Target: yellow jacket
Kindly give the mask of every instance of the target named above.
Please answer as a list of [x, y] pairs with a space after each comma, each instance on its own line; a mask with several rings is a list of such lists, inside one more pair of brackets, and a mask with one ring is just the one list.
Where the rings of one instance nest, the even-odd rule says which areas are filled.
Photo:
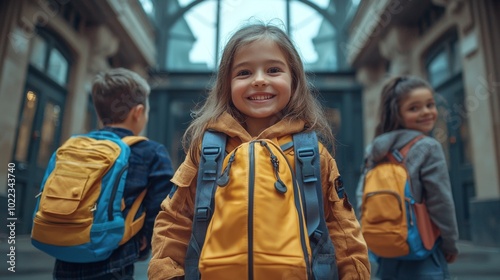
[[[184, 262], [191, 233], [198, 167], [198, 159], [194, 163], [188, 156], [178, 169], [171, 181], [179, 187], [172, 198], [168, 197], [162, 202], [162, 209], [156, 218], [152, 243], [153, 255], [148, 270], [148, 279], [171, 279], [175, 277], [184, 275]], [[366, 244], [362, 236], [359, 223], [352, 208], [346, 199], [339, 199], [334, 184], [335, 179], [340, 176], [335, 160], [324, 146], [319, 145], [320, 155], [322, 182], [324, 198], [324, 210], [329, 233], [335, 248], [336, 258], [340, 279], [370, 279], [370, 267]], [[223, 114], [218, 121], [207, 128], [220, 131], [228, 135], [226, 150], [231, 151], [242, 143], [255, 139], [229, 114]], [[262, 132], [256, 139], [268, 139], [280, 144], [291, 142], [291, 135], [304, 130], [304, 122], [300, 121], [291, 122], [286, 120], [282, 120]]]

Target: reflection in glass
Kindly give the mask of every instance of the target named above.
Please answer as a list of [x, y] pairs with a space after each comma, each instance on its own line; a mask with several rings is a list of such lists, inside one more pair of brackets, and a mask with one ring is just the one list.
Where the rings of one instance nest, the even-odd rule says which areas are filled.
[[15, 160], [22, 162], [28, 162], [28, 151], [30, 142], [32, 127], [37, 105], [38, 100], [36, 92], [31, 91], [27, 91], [25, 99], [21, 117], [16, 146], [15, 156]]
[[44, 117], [41, 132], [40, 146], [39, 150], [38, 159], [37, 165], [42, 168], [46, 167], [51, 155], [53, 151], [53, 145], [56, 134], [57, 129], [60, 124], [60, 117], [61, 109], [59, 105], [54, 104], [48, 101], [45, 106]]
[[52, 78], [59, 84], [63, 86], [65, 86], [67, 81], [67, 75], [69, 66], [68, 63], [67, 59], [62, 55], [60, 51], [56, 49], [52, 49], [51, 54], [49, 59], [49, 63], [47, 71], [47, 74]]

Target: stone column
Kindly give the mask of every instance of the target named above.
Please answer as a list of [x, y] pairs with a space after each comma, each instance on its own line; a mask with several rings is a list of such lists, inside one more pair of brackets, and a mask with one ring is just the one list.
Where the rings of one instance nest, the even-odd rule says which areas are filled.
[[379, 41], [378, 46], [381, 54], [384, 58], [388, 59], [390, 63], [389, 74], [393, 75], [408, 74], [411, 72], [412, 56], [411, 48], [415, 45], [418, 38], [418, 31], [416, 28], [399, 26], [392, 26], [388, 31], [383, 38]]

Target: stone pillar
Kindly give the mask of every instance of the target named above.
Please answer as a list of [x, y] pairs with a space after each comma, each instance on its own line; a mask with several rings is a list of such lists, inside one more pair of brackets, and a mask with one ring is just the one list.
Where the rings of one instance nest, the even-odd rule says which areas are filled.
[[416, 43], [418, 36], [418, 30], [415, 28], [399, 26], [393, 26], [379, 42], [379, 49], [382, 56], [390, 61], [389, 74], [393, 75], [408, 74], [411, 72], [411, 49]]
[[106, 70], [110, 68], [108, 61], [108, 58], [114, 55], [118, 50], [119, 44], [119, 40], [112, 32], [109, 28], [103, 25], [88, 29], [87, 35], [91, 43], [91, 48], [89, 54], [88, 71], [90, 78], [91, 78], [101, 71]]
[[384, 81], [385, 69], [385, 63], [381, 62], [376, 65], [366, 65], [358, 68], [356, 75], [356, 80], [360, 82], [363, 85], [362, 100], [363, 107], [364, 141], [365, 146], [373, 140], [376, 126], [378, 123], [378, 111], [380, 100], [382, 86]]

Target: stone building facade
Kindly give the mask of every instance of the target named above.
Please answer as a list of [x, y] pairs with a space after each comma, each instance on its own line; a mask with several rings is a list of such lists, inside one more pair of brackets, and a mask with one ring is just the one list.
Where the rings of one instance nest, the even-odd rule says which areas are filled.
[[478, 244], [499, 246], [500, 222], [498, 215], [500, 211], [500, 53], [500, 34], [497, 29], [500, 24], [500, 0], [424, 0], [420, 1], [402, 0], [382, 0], [378, 1], [362, 1], [350, 27], [349, 40], [344, 47], [347, 60], [355, 67], [357, 79], [363, 86], [362, 100], [364, 111], [364, 139], [365, 145], [373, 138], [382, 83], [388, 75], [411, 74], [426, 78], [436, 90], [440, 117], [433, 134], [442, 144], [448, 160], [461, 238]]
[[[96, 127], [97, 121], [90, 102], [90, 89], [92, 80], [96, 73], [114, 67], [123, 67], [131, 69], [148, 79], [149, 69], [155, 64], [156, 52], [153, 27], [142, 7], [138, 1], [88, 0], [20, 0], [20, 1], [0, 1], [0, 78], [0, 149], [3, 153], [0, 157], [0, 178], [0, 197], [2, 207], [9, 205], [14, 209], [17, 220], [16, 232], [20, 234], [29, 232], [35, 197], [39, 188], [39, 183], [51, 153], [63, 140], [74, 134], [86, 132]], [[14, 167], [15, 180], [8, 181], [9, 171], [8, 166]], [[8, 209], [3, 208], [0, 216], [5, 218]]]

